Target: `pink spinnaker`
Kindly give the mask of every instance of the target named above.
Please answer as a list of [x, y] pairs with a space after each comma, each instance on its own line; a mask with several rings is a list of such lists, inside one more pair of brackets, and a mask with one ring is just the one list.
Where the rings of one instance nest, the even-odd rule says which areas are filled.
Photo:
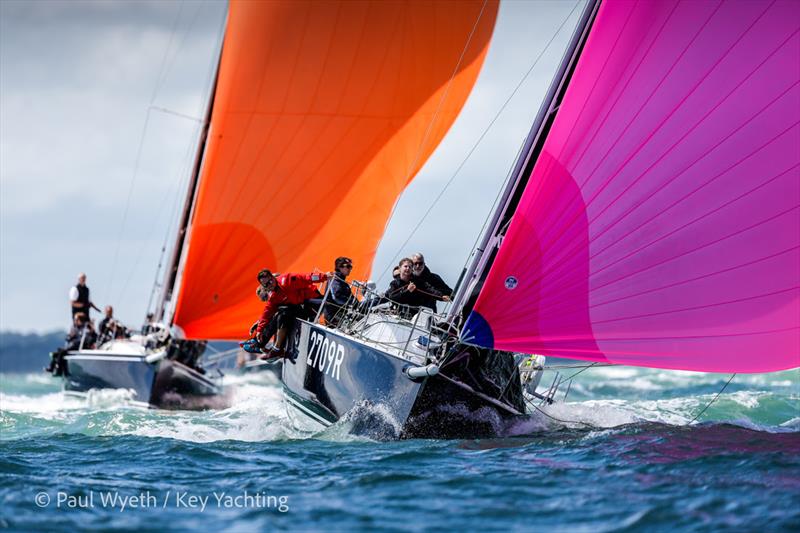
[[715, 372], [765, 372], [800, 367], [800, 1], [617, 1], [603, 2], [556, 118], [509, 229], [465, 329], [463, 340], [488, 347], [628, 365]]

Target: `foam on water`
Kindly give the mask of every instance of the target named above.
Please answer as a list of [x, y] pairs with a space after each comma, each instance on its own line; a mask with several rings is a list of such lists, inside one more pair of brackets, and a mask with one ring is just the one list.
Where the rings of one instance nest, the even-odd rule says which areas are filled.
[[40, 420], [59, 421], [60, 425], [49, 428], [55, 431], [103, 436], [119, 436], [130, 435], [202, 443], [231, 440], [246, 442], [277, 441], [314, 437], [321, 440], [336, 441], [362, 440], [369, 437], [358, 432], [352, 433], [353, 425], [379, 419], [390, 428], [385, 435], [376, 430], [372, 438], [388, 438], [399, 433], [400, 423], [391, 417], [390, 410], [384, 406], [372, 406], [368, 409], [358, 409], [330, 428], [307, 431], [297, 427], [288, 416], [282, 389], [273, 373], [263, 372], [243, 375], [226, 376], [225, 383], [227, 408], [217, 410], [195, 411], [175, 411], [144, 408], [132, 402], [132, 392], [127, 390], [92, 390], [84, 398], [67, 395], [62, 392], [52, 392], [39, 396], [0, 393], [0, 412], [4, 438], [30, 435], [29, 431], [21, 431], [22, 424], [37, 428]]
[[[291, 426], [287, 421], [281, 391], [274, 376], [269, 373], [253, 376], [234, 376], [226, 378], [229, 407], [224, 409], [195, 412], [157, 410], [135, 406], [132, 402], [132, 392], [127, 390], [92, 390], [83, 398], [56, 392], [34, 395], [0, 392], [0, 409], [3, 415], [3, 439], [29, 435], [21, 426], [39, 426], [41, 420], [59, 421], [58, 430], [102, 436], [132, 435], [169, 438], [194, 442], [210, 442], [222, 440], [258, 441], [293, 438]], [[12, 391], [23, 389], [25, 383], [53, 386], [55, 380], [35, 375], [10, 377], [3, 384], [10, 382]]]
[[47, 418], [58, 417], [66, 414], [71, 411], [85, 409], [86, 403], [83, 399], [67, 396], [60, 392], [46, 394], [39, 396], [34, 396], [7, 394], [0, 392], [0, 409], [7, 412], [36, 414], [43, 418]]
[[126, 389], [95, 389], [87, 392], [84, 402], [86, 407], [93, 409], [102, 409], [119, 407], [132, 405], [136, 394], [134, 390]]
[[25, 374], [20, 377], [24, 383], [33, 384], [38, 384], [51, 386], [53, 382], [53, 377], [49, 374]]
[[[627, 425], [653, 423], [671, 426], [680, 426], [707, 421], [720, 421], [765, 432], [784, 431], [788, 428], [797, 428], [800, 424], [795, 414], [800, 414], [800, 402], [795, 398], [783, 396], [770, 391], [743, 391], [719, 394], [714, 393], [672, 398], [662, 397], [654, 400], [638, 399], [604, 399], [563, 402], [533, 407], [529, 418], [515, 424], [503, 434], [516, 435], [536, 433], [544, 430], [558, 428], [587, 429], [611, 429]], [[781, 420], [781, 416], [788, 416], [789, 420]]]
[[800, 417], [796, 417], [783, 423], [780, 426], [791, 430], [800, 431]]
[[611, 428], [637, 422], [643, 420], [628, 409], [624, 401], [590, 401], [577, 403], [555, 403], [551, 405], [539, 406], [525, 421], [519, 422], [513, 427], [513, 434], [518, 435], [529, 433], [535, 433], [556, 428]]

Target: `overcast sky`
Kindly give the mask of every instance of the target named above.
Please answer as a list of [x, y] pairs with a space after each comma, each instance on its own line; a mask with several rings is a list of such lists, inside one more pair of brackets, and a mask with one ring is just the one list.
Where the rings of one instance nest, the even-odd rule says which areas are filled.
[[[46, 331], [68, 327], [68, 291], [79, 271], [86, 271], [95, 304], [114, 304], [116, 316], [135, 326], [141, 324], [150, 296], [163, 244], [172, 242], [175, 220], [197, 144], [198, 121], [203, 116], [224, 25], [225, 3], [207, 1], [105, 2], [0, 0], [0, 330]], [[536, 113], [583, 6], [582, 0], [502, 2], [492, 45], [475, 88], [453, 128], [398, 203], [376, 258], [373, 276], [381, 287], [389, 283], [385, 271], [400, 257], [421, 250], [432, 268], [454, 284]], [[451, 178], [452, 183], [426, 219], [421, 219]], [[487, 133], [488, 127], [519, 83], [523, 83]], [[485, 137], [467, 157], [485, 131]]]

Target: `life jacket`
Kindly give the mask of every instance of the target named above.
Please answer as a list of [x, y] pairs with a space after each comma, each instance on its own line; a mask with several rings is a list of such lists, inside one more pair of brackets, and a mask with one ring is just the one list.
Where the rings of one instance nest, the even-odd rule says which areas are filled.
[[75, 286], [78, 292], [78, 297], [76, 302], [84, 303], [82, 307], [78, 307], [73, 302], [72, 307], [72, 312], [73, 316], [79, 312], [84, 312], [88, 319], [90, 309], [89, 302], [89, 288], [85, 285], [82, 286], [79, 284]]

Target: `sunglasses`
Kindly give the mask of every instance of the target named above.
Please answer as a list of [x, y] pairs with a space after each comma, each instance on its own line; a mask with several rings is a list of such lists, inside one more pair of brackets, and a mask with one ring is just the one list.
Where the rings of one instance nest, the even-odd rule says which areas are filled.
[[413, 265], [416, 266], [423, 266], [425, 263], [421, 261], [419, 262], [413, 262]]
[[351, 268], [354, 266], [351, 264], [344, 264], [343, 266], [342, 264], [340, 268]]

